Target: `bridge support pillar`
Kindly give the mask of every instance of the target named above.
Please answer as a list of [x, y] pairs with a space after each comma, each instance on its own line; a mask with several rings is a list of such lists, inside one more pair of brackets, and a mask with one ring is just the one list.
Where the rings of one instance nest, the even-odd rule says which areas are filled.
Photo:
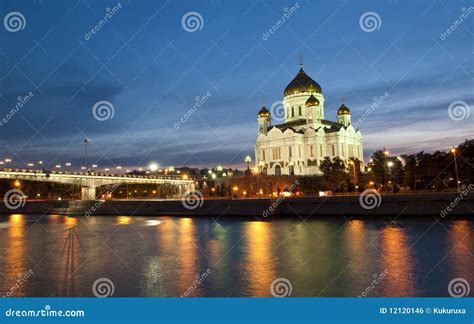
[[81, 199], [84, 200], [96, 200], [96, 188], [94, 187], [82, 187], [81, 190]]

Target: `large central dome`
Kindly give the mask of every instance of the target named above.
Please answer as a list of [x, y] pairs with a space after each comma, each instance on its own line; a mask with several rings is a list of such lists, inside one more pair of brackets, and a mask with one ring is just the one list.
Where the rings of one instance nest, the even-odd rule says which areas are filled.
[[307, 75], [302, 68], [300, 64], [300, 69], [298, 73], [295, 77], [287, 86], [284, 91], [284, 96], [286, 96], [297, 93], [306, 92], [313, 92], [322, 93], [321, 86]]

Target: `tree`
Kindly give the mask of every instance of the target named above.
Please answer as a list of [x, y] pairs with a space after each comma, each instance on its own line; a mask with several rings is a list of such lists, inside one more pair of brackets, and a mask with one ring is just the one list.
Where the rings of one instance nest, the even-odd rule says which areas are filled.
[[350, 178], [350, 177], [346, 171], [346, 167], [343, 161], [339, 157], [335, 157], [331, 160], [329, 157], [325, 157], [321, 162], [319, 167], [324, 176], [325, 182], [325, 187], [330, 189], [334, 192], [346, 192]]

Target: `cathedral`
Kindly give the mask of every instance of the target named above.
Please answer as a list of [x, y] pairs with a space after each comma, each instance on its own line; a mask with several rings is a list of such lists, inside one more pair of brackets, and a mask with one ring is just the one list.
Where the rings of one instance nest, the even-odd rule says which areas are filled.
[[337, 121], [332, 121], [325, 119], [324, 104], [324, 98], [321, 86], [307, 75], [300, 64], [300, 69], [296, 76], [285, 88], [283, 97], [284, 123], [272, 125], [271, 120], [271, 113], [264, 104], [258, 114], [258, 135], [255, 147], [256, 164], [262, 173], [270, 175], [298, 175], [305, 176], [322, 174], [319, 168], [321, 161], [326, 157], [338, 157], [343, 160], [346, 165], [353, 159], [358, 159], [363, 162], [362, 136], [360, 131], [352, 126], [350, 110], [343, 102], [337, 111]]

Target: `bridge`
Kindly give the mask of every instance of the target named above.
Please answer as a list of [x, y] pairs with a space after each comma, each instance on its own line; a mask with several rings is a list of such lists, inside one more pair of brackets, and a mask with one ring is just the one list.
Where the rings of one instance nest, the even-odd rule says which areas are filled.
[[194, 181], [176, 176], [163, 176], [123, 174], [118, 175], [94, 172], [81, 173], [38, 170], [16, 169], [5, 169], [0, 171], [0, 179], [6, 179], [32, 181], [49, 182], [76, 185], [81, 187], [81, 200], [95, 200], [97, 188], [101, 186], [110, 185], [133, 184], [146, 184], [169, 185], [177, 187], [180, 196], [186, 192], [194, 189]]

